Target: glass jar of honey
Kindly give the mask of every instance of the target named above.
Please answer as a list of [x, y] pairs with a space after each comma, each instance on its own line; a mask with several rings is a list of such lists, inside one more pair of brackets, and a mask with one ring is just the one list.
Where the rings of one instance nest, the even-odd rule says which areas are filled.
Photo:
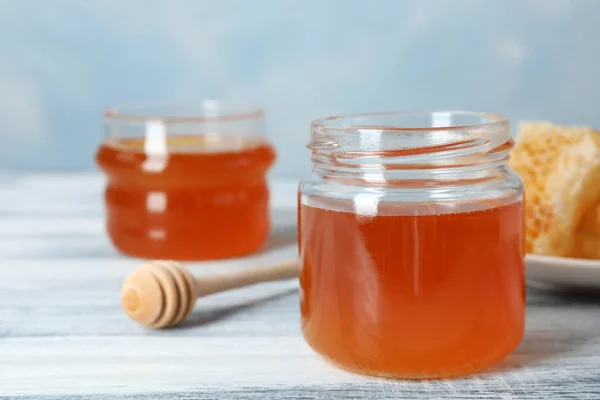
[[309, 145], [314, 165], [312, 176], [301, 182], [299, 192], [299, 239], [302, 331], [306, 340], [313, 349], [341, 367], [365, 374], [410, 379], [462, 376], [482, 369], [504, 358], [517, 346], [523, 336], [525, 311], [523, 186], [520, 178], [507, 167], [508, 153], [513, 144], [508, 120], [498, 115], [469, 112], [417, 112], [370, 114], [328, 118], [312, 122], [312, 137]]
[[107, 177], [105, 197], [108, 233], [116, 248], [128, 255], [143, 258], [184, 260], [204, 260], [239, 256], [254, 252], [262, 246], [269, 232], [269, 192], [265, 175], [275, 161], [275, 151], [263, 135], [264, 111], [251, 105], [211, 101], [205, 101], [195, 107], [156, 107], [109, 110], [105, 113], [106, 137], [96, 155], [97, 163]]

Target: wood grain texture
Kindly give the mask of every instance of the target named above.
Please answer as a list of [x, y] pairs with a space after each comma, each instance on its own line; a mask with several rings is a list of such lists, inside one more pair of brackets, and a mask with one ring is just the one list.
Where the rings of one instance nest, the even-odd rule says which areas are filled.
[[[0, 398], [39, 399], [113, 398], [126, 399], [392, 399], [600, 399], [600, 297], [568, 294], [552, 294], [530, 289], [528, 293], [527, 332], [518, 350], [501, 364], [479, 375], [459, 380], [424, 382], [395, 382], [353, 375], [333, 367], [314, 353], [300, 337], [297, 281], [267, 283], [202, 298], [187, 321], [181, 327], [159, 331], [147, 331], [129, 320], [120, 309], [119, 291], [122, 280], [140, 261], [119, 256], [112, 248], [103, 231], [103, 214], [100, 198], [103, 179], [91, 174], [67, 175], [16, 176], [4, 175], [0, 188], [0, 323]], [[295, 183], [272, 184], [275, 201], [274, 232], [264, 252], [244, 259], [190, 264], [195, 274], [205, 274], [243, 269], [288, 258], [296, 254], [295, 233]]]

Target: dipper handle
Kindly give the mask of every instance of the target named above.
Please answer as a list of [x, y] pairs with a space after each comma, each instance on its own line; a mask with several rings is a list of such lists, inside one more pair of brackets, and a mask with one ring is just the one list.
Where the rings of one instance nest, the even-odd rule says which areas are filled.
[[298, 260], [290, 260], [282, 263], [269, 266], [250, 269], [220, 275], [210, 276], [199, 276], [194, 278], [196, 285], [196, 289], [199, 297], [228, 290], [247, 286], [258, 283], [288, 279], [293, 278], [298, 276]]

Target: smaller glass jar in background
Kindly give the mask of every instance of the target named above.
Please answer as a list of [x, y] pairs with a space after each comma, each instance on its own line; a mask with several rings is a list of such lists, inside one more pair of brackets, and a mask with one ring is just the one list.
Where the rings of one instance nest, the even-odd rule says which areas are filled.
[[512, 145], [508, 119], [493, 114], [469, 112], [375, 113], [313, 121], [311, 142], [313, 175], [299, 185], [299, 232], [302, 333], [313, 349], [342, 367], [362, 373], [397, 378], [439, 378], [466, 375], [486, 367], [508, 355], [520, 342], [524, 329], [525, 304], [523, 184], [507, 165], [508, 153]]
[[265, 175], [276, 159], [274, 149], [264, 136], [264, 111], [251, 105], [213, 101], [204, 101], [196, 106], [148, 107], [108, 110], [105, 114], [106, 136], [96, 155], [96, 162], [107, 177], [105, 197], [108, 234], [116, 247], [125, 254], [142, 258], [185, 260], [204, 260], [240, 256], [257, 251], [266, 240], [269, 230], [269, 192]]

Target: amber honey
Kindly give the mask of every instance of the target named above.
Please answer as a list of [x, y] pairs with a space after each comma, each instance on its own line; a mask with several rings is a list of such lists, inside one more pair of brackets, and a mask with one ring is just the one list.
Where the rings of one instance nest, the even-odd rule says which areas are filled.
[[269, 232], [269, 193], [265, 175], [275, 160], [275, 153], [271, 145], [261, 139], [248, 139], [215, 135], [169, 135], [162, 151], [149, 151], [146, 139], [111, 139], [102, 144], [97, 154], [97, 163], [109, 178], [105, 194], [108, 233], [115, 246], [124, 253], [135, 257], [185, 260], [202, 260], [239, 256], [257, 251], [263, 244]]
[[515, 348], [523, 336], [525, 302], [523, 252], [523, 209], [521, 201], [490, 208], [457, 207], [460, 212], [452, 212], [435, 204], [431, 207], [421, 207], [419, 212], [410, 212], [406, 206], [375, 207], [376, 211], [366, 215], [353, 211], [352, 200], [335, 202], [335, 207], [301, 204], [299, 212], [299, 233], [302, 331], [306, 340], [316, 351], [344, 368], [367, 374], [403, 378], [451, 377], [465, 375], [479, 370], [503, 358]]

